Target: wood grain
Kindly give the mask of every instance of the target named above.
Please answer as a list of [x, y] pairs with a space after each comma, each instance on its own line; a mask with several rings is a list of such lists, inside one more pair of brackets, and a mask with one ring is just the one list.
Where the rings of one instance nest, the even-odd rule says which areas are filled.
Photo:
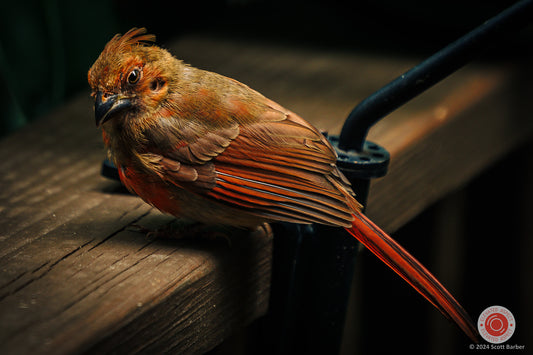
[[[142, 234], [129, 230], [132, 224], [154, 227], [162, 226], [172, 221], [135, 197], [125, 193], [117, 184], [99, 176], [103, 152], [99, 132], [95, 129], [91, 102], [86, 92], [66, 105], [28, 127], [0, 141], [0, 353], [54, 353], [151, 352], [200, 353], [212, 348], [235, 330], [266, 312], [270, 277], [271, 235], [263, 232], [231, 231], [231, 246], [222, 241], [194, 240], [149, 240]], [[367, 213], [388, 231], [396, 230], [433, 202], [467, 181], [533, 135], [533, 120], [528, 120], [530, 88], [517, 87], [513, 69], [488, 66], [473, 66], [463, 70], [382, 121], [371, 132], [371, 139], [386, 147], [393, 156], [389, 174], [373, 184]], [[416, 59], [395, 59], [347, 52], [324, 52], [311, 49], [190, 36], [168, 45], [175, 55], [196, 66], [222, 73], [244, 82], [324, 129], [336, 132], [355, 103], [416, 63]]]

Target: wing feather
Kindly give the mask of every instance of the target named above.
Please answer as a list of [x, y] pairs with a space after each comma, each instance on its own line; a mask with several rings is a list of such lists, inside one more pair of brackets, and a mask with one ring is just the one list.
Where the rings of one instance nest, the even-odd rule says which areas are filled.
[[150, 136], [160, 139], [157, 146], [166, 148], [160, 159], [153, 159], [165, 173], [160, 175], [179, 189], [186, 189], [213, 200], [241, 209], [247, 213], [267, 219], [304, 223], [314, 222], [349, 227], [353, 218], [351, 208], [358, 206], [348, 182], [335, 166], [336, 154], [327, 140], [312, 126], [295, 114], [267, 100], [267, 110], [259, 115], [255, 120], [251, 118], [244, 123], [209, 129], [199, 133], [197, 129], [185, 128], [179, 131], [151, 132]]

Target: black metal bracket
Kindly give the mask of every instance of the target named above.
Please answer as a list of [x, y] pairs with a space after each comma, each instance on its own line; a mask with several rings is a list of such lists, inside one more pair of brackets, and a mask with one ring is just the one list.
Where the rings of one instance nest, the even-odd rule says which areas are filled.
[[[286, 223], [277, 223], [273, 225], [274, 231], [274, 245], [272, 279], [269, 319], [271, 333], [269, 338], [273, 348], [269, 349], [269, 353], [284, 354], [300, 353], [319, 354], [337, 354], [340, 350], [345, 318], [354, 271], [358, 246], [358, 242], [342, 229], [319, 225], [298, 225]], [[338, 147], [339, 136], [329, 136], [328, 138], [336, 150], [338, 157], [337, 165], [352, 184], [358, 200], [365, 205], [368, 194], [371, 179], [384, 176], [387, 171], [390, 155], [384, 148], [372, 142], [366, 141], [360, 152], [343, 150]]]
[[102, 163], [101, 171], [101, 175], [109, 179], [120, 181], [118, 170], [114, 163], [110, 161], [110, 160], [106, 158]]
[[[354, 269], [357, 241], [341, 229], [315, 225], [299, 226], [282, 223], [274, 225], [274, 246], [272, 284], [269, 315], [271, 324], [270, 343], [274, 343], [273, 353], [280, 354], [304, 353], [311, 354], [337, 354], [340, 350], [346, 311]], [[365, 206], [371, 179], [385, 175], [390, 157], [386, 150], [374, 143], [366, 141], [367, 134], [372, 125], [380, 119], [449, 75], [470, 61], [492, 42], [521, 28], [531, 21], [533, 5], [533, 0], [525, 0], [518, 2], [451, 44], [373, 94], [356, 106], [346, 120], [340, 136], [328, 137], [338, 153], [338, 166], [352, 184], [359, 201]]]
[[364, 141], [363, 145], [360, 151], [350, 150], [344, 150], [339, 147], [340, 136], [329, 136], [328, 138], [335, 149], [338, 156], [337, 165], [341, 171], [348, 179], [352, 185], [358, 201], [365, 206], [367, 201], [370, 181], [371, 179], [385, 176], [387, 172], [390, 159], [390, 154], [385, 148], [371, 141]]

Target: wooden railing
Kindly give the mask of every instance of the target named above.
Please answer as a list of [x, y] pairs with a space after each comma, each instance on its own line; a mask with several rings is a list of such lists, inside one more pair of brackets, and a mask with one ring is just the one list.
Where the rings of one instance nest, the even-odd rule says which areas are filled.
[[[236, 230], [229, 245], [223, 240], [150, 240], [130, 227], [134, 224], [155, 228], [172, 220], [123, 190], [119, 184], [100, 176], [100, 165], [104, 155], [100, 134], [94, 127], [92, 104], [87, 91], [46, 117], [0, 141], [0, 352], [5, 354], [149, 351], [153, 353], [201, 353], [213, 348], [236, 330], [265, 314], [268, 303], [272, 236], [262, 231], [251, 233]], [[394, 232], [437, 201], [466, 184], [483, 171], [533, 136], [531, 73], [519, 64], [478, 64], [466, 67], [381, 121], [372, 129], [368, 138], [387, 148], [391, 154], [389, 173], [372, 184], [366, 213], [388, 232]], [[327, 51], [190, 36], [168, 45], [173, 53], [190, 64], [236, 78], [297, 113], [322, 129], [336, 133], [354, 104], [418, 62], [419, 58], [393, 58], [369, 54]]]

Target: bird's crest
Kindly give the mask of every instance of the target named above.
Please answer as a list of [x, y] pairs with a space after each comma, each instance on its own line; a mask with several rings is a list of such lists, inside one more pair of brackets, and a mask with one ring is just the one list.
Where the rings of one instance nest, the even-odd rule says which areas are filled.
[[150, 34], [146, 34], [146, 28], [132, 28], [123, 35], [117, 34], [107, 43], [104, 49], [89, 71], [88, 76], [89, 82], [93, 90], [98, 87], [105, 87], [110, 89], [119, 85], [119, 81], [122, 80], [121, 71], [126, 63], [131, 62], [132, 59], [139, 61], [139, 57], [132, 54], [142, 47], [151, 46], [155, 39], [155, 35]]
[[133, 46], [138, 45], [150, 45], [150, 42], [155, 42], [156, 38], [155, 35], [145, 33], [147, 32], [146, 28], [136, 28], [134, 27], [127, 32], [123, 35], [117, 34], [109, 41], [104, 50], [106, 52], [115, 53], [119, 53], [131, 50]]

